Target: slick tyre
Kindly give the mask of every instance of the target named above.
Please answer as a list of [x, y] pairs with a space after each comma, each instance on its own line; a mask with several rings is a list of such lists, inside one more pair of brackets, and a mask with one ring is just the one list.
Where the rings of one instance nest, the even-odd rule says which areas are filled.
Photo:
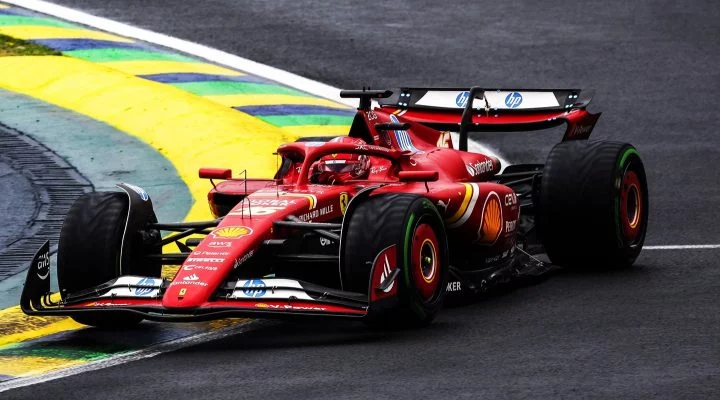
[[[120, 276], [121, 247], [128, 211], [129, 200], [125, 193], [117, 192], [96, 192], [84, 194], [76, 201], [69, 211], [62, 226], [58, 248], [58, 258], [57, 267], [59, 288], [63, 296], [99, 285]], [[102, 311], [97, 313], [91, 312], [71, 317], [82, 324], [104, 328], [129, 328], [142, 321], [142, 317], [131, 313]], [[147, 276], [160, 276], [160, 269], [145, 271], [135, 271]], [[138, 245], [131, 251], [141, 251]]]
[[409, 194], [382, 194], [367, 198], [348, 210], [349, 220], [345, 226], [341, 243], [342, 283], [344, 290], [368, 294], [372, 299], [372, 291], [378, 291], [378, 283], [371, 278], [373, 264], [380, 253], [392, 246], [396, 249], [395, 264], [400, 270], [394, 282], [397, 286], [397, 296], [371, 303], [366, 321], [371, 326], [385, 328], [407, 328], [424, 326], [430, 323], [439, 311], [445, 298], [449, 267], [448, 245], [443, 221], [435, 206], [426, 198]]
[[649, 206], [646, 176], [643, 163], [636, 149], [627, 143], [603, 141], [594, 142], [574, 141], [560, 143], [553, 148], [549, 155], [543, 171], [536, 218], [538, 234], [551, 261], [559, 265], [578, 268], [604, 269], [630, 266], [641, 252], [647, 227]]

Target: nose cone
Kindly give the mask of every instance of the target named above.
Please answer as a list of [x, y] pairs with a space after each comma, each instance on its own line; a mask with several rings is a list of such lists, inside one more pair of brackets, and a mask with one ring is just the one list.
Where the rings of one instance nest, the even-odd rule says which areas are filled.
[[163, 297], [163, 306], [169, 308], [191, 308], [198, 307], [211, 300], [214, 293], [238, 264], [236, 261], [252, 253], [261, 239], [263, 230], [244, 225], [231, 223], [217, 228], [206, 237], [187, 258], [177, 273]]
[[165, 293], [163, 299], [163, 306], [170, 308], [191, 308], [200, 306], [209, 299], [213, 289], [210, 288], [209, 277], [199, 273], [189, 273], [182, 276], [177, 276]]

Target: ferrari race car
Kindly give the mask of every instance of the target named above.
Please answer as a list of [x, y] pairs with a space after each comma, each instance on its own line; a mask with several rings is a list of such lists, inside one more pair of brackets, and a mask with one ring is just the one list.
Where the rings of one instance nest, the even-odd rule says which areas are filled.
[[[44, 244], [32, 261], [21, 298], [22, 310], [29, 315], [66, 315], [83, 324], [102, 327], [129, 327], [144, 319], [162, 321], [191, 321], [235, 317], [282, 317], [315, 316], [357, 318], [378, 326], [412, 327], [430, 323], [448, 296], [474, 296], [513, 279], [541, 275], [556, 266], [571, 268], [612, 268], [631, 265], [643, 247], [648, 218], [648, 194], [644, 167], [638, 152], [627, 143], [587, 140], [599, 116], [586, 111], [590, 98], [579, 90], [499, 90], [474, 87], [468, 90], [403, 88], [394, 91], [342, 90], [341, 97], [359, 99], [359, 106], [347, 137], [303, 139], [278, 147], [279, 169], [272, 179], [233, 178], [230, 169], [201, 168], [199, 178], [210, 179], [209, 204], [216, 219], [204, 222], [158, 223], [149, 194], [135, 185], [119, 184], [121, 191], [87, 193], [75, 201], [64, 222], [58, 245], [57, 273], [60, 293], [50, 293], [49, 243]], [[467, 151], [470, 131], [509, 131], [542, 129], [567, 123], [563, 140], [552, 149], [545, 163], [502, 166], [496, 157]], [[180, 266], [172, 279], [161, 278], [162, 265]], [[163, 252], [174, 243], [180, 252]]]

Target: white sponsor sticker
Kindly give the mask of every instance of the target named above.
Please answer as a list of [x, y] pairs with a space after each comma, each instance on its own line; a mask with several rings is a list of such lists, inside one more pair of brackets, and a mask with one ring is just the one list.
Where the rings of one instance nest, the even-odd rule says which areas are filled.
[[448, 282], [446, 290], [448, 292], [457, 292], [462, 290], [460, 281], [454, 281], [452, 282]]
[[217, 248], [229, 248], [232, 246], [232, 242], [226, 241], [211, 241], [208, 243], [208, 247]]
[[123, 286], [121, 287], [116, 287], [99, 297], [122, 297], [145, 298], [157, 297], [163, 281], [161, 278], [153, 277], [129, 276], [122, 276], [117, 279], [112, 286]]
[[[392, 272], [387, 254], [385, 256], [385, 261], [383, 265], [383, 272], [381, 273], [379, 285], [382, 285], [383, 283], [391, 273]], [[395, 280], [393, 280], [390, 284], [384, 291], [385, 293], [389, 293], [393, 288], [394, 286]]]
[[559, 104], [553, 92], [527, 92], [519, 91], [515, 92], [511, 91], [489, 91], [484, 93], [491, 108], [500, 109], [528, 109], [537, 108], [558, 107]]
[[327, 206], [316, 209], [304, 214], [301, 214], [298, 218], [303, 221], [307, 222], [319, 217], [334, 212], [334, 205], [331, 204]]
[[284, 299], [315, 300], [304, 291], [300, 283], [294, 280], [284, 279], [253, 279], [249, 280], [238, 280], [230, 298], [243, 299], [251, 298], [258, 299]]
[[226, 256], [231, 254], [230, 252], [218, 251], [194, 251], [196, 252], [192, 252], [193, 256], [197, 255], [200, 256], [204, 255], [207, 256]]
[[[497, 109], [526, 109], [537, 108], [558, 107], [559, 104], [553, 92], [517, 91], [486, 91], [484, 94], [490, 108]], [[425, 95], [416, 102], [416, 105], [424, 106], [459, 109], [465, 107], [470, 98], [469, 91], [428, 91]], [[473, 108], [478, 109], [486, 107], [485, 100], [479, 99], [474, 99]]]
[[178, 282], [173, 282], [169, 285], [171, 286], [184, 285], [196, 286], [200, 286], [204, 287], [209, 285], [205, 282], [201, 281], [176, 281]]
[[[469, 91], [428, 91], [425, 95], [416, 102], [416, 105], [434, 107], [459, 109], [464, 108], [469, 100]], [[484, 101], [476, 99], [473, 104], [473, 108], [483, 108], [485, 105]]]
[[188, 257], [186, 261], [191, 262], [198, 262], [217, 263], [221, 263], [225, 261], [225, 258], [221, 258], [203, 257]]
[[227, 214], [233, 216], [248, 216], [246, 217], [255, 216], [259, 216], [270, 215], [276, 212], [284, 209], [284, 207], [274, 206], [254, 206], [251, 204], [250, 206], [244, 205], [242, 208], [234, 210]]
[[466, 169], [470, 175], [474, 177], [491, 171], [494, 166], [493, 162], [490, 160], [486, 160], [484, 161], [479, 161], [472, 163], [466, 164]]
[[326, 309], [325, 307], [313, 306], [299, 306], [288, 304], [281, 305], [273, 304], [257, 303], [254, 307], [264, 309], [282, 310], [305, 311], [325, 311]]
[[218, 267], [201, 265], [188, 264], [190, 265], [185, 265], [181, 268], [186, 271], [200, 270], [207, 271], [214, 271], [218, 270]]

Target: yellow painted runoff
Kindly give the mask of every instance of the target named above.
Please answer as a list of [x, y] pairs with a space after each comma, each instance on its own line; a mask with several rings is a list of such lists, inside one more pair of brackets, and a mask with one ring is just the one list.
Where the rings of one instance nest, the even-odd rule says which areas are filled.
[[195, 202], [187, 217], [190, 221], [210, 218], [206, 198], [209, 183], [197, 177], [199, 167], [230, 167], [237, 171], [247, 168], [250, 177], [268, 177], [273, 175], [277, 163], [272, 154], [280, 143], [296, 140], [297, 135], [282, 130], [253, 117], [219, 105], [173, 87], [128, 75], [106, 67], [81, 60], [64, 57], [0, 57], [0, 71], [15, 71], [15, 74], [0, 74], [0, 88], [25, 94], [107, 123], [148, 143], [171, 161], [191, 191]]

